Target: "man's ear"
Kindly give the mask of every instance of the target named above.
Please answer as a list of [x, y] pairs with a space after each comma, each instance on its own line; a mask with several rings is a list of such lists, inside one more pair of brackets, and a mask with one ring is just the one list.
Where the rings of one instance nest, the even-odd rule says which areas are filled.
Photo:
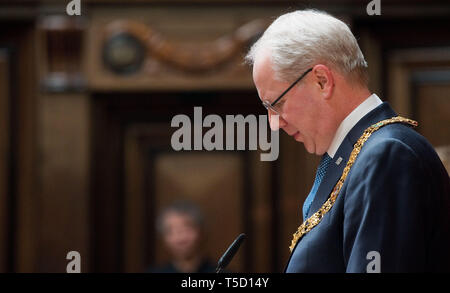
[[330, 98], [334, 87], [334, 80], [332, 71], [325, 65], [321, 64], [319, 64], [314, 66], [312, 71], [314, 78], [315, 85], [316, 85], [318, 90], [321, 94], [326, 99]]

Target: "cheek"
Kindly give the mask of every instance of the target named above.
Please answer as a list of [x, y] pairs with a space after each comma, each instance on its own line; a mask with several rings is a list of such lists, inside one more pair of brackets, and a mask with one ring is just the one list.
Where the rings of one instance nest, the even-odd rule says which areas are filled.
[[320, 113], [317, 113], [317, 109], [313, 103], [308, 99], [304, 98], [301, 102], [297, 100], [296, 103], [292, 103], [292, 105], [289, 105], [288, 118], [293, 125], [301, 132], [308, 133], [313, 132], [318, 122], [319, 116]]
[[301, 96], [290, 96], [285, 102], [283, 110], [283, 113], [287, 114], [287, 119], [291, 120], [292, 121], [297, 121], [304, 117], [307, 110], [306, 107], [304, 100]]
[[304, 109], [295, 105], [289, 106], [291, 105], [287, 105], [286, 110], [283, 114], [283, 119], [290, 125], [296, 128], [300, 131], [304, 123], [304, 118], [305, 116]]

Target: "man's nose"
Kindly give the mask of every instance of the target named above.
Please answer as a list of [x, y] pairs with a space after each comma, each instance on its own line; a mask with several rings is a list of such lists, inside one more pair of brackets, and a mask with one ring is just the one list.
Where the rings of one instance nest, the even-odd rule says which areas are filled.
[[270, 127], [272, 131], [276, 131], [286, 126], [287, 124], [287, 123], [280, 115], [272, 113], [269, 110], [269, 121]]

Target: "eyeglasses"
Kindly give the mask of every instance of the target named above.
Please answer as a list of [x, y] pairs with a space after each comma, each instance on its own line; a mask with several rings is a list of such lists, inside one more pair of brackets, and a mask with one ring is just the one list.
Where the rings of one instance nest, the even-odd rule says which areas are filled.
[[292, 89], [305, 75], [311, 71], [312, 71], [313, 68], [310, 68], [305, 72], [295, 81], [273, 102], [271, 103], [265, 100], [262, 103], [264, 107], [268, 110], [270, 109], [272, 111], [279, 115], [281, 115], [282, 111], [282, 103], [278, 103], [280, 99]]

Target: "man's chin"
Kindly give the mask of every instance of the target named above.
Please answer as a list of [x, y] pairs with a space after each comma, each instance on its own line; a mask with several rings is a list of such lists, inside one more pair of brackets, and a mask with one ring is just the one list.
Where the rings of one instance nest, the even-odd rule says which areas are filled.
[[305, 150], [310, 154], [315, 154], [315, 149], [308, 145], [304, 143]]
[[308, 145], [304, 143], [305, 150], [310, 154], [321, 156], [326, 152], [324, 151], [322, 151], [316, 148], [315, 145]]
[[318, 151], [314, 144], [312, 145], [308, 144], [302, 140], [301, 136], [298, 132], [295, 136], [294, 134], [294, 139], [298, 142], [303, 143], [304, 146], [306, 151], [311, 154], [318, 155], [323, 155], [324, 152], [320, 153]]
[[294, 141], [295, 139], [298, 143], [299, 142], [303, 143], [302, 136], [301, 138], [300, 132], [298, 132], [293, 135]]

